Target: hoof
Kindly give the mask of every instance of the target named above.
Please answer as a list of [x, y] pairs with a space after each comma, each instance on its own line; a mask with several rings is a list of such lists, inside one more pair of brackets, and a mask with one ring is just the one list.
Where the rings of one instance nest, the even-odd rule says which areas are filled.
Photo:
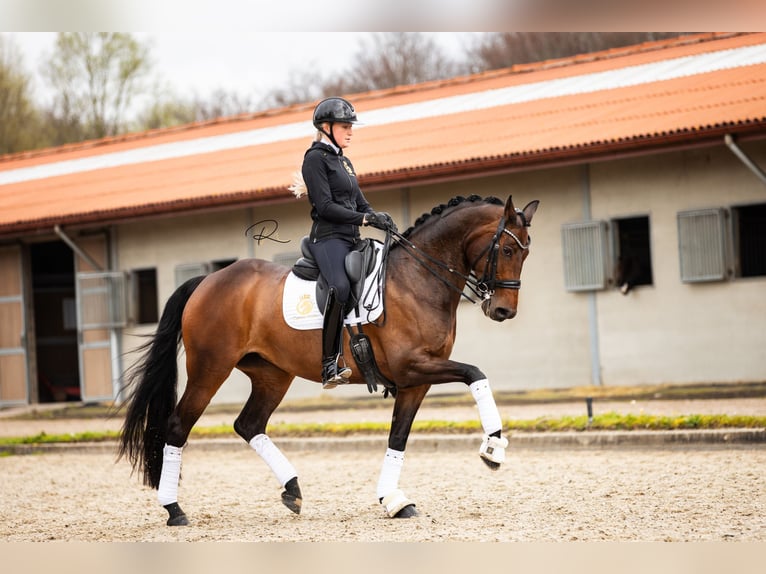
[[491, 470], [495, 471], [499, 469], [501, 463], [505, 461], [505, 450], [508, 446], [508, 441], [505, 437], [491, 436], [485, 436], [481, 445], [479, 452], [480, 456], [485, 463]]
[[493, 471], [497, 471], [500, 467], [500, 463], [489, 460], [487, 458], [481, 457], [481, 460]]
[[178, 504], [179, 503], [172, 503], [163, 507], [169, 512], [169, 517], [166, 524], [169, 526], [186, 526], [190, 524], [187, 517]]
[[414, 503], [406, 506], [397, 512], [392, 518], [410, 518], [420, 516], [416, 509]]
[[396, 489], [383, 498], [379, 499], [380, 503], [384, 506], [387, 515], [392, 518], [408, 518], [419, 515], [415, 509], [415, 504], [407, 498], [401, 490]]
[[285, 484], [285, 490], [282, 492], [281, 496], [283, 504], [289, 509], [296, 514], [300, 514], [302, 503], [302, 495], [298, 484], [297, 477], [294, 477]]

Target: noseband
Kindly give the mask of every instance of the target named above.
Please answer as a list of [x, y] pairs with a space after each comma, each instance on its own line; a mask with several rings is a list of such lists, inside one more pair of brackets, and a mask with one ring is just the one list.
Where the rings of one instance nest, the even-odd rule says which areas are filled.
[[[500, 245], [499, 241], [502, 234], [506, 234], [513, 238], [519, 248], [525, 251], [529, 249], [531, 242], [530, 236], [526, 244], [522, 243], [518, 236], [506, 228], [506, 218], [502, 217], [490, 243], [476, 258], [472, 264], [471, 269], [475, 268], [480, 259], [486, 255], [486, 259], [482, 276], [475, 279], [471, 276], [471, 283], [473, 292], [484, 300], [489, 299], [494, 293], [496, 289], [521, 289], [521, 280], [497, 280], [497, 268]], [[517, 210], [517, 214], [521, 215], [525, 227], [530, 226], [522, 212]]]

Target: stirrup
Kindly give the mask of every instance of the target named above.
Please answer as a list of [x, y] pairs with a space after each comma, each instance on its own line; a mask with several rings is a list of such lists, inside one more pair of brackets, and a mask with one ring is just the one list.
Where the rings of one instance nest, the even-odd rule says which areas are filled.
[[334, 389], [338, 384], [347, 384], [352, 374], [352, 370], [345, 365], [341, 367], [337, 365], [337, 360], [329, 363], [323, 367], [322, 374], [322, 388], [326, 390]]

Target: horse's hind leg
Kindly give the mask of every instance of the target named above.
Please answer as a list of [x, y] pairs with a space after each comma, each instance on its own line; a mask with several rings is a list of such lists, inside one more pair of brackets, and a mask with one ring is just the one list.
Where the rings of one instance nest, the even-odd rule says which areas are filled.
[[250, 397], [234, 423], [234, 429], [258, 454], [269, 467], [284, 490], [281, 495], [283, 504], [293, 512], [299, 515], [302, 504], [302, 496], [298, 483], [297, 473], [294, 467], [280, 450], [265, 433], [268, 420], [283, 399], [294, 377], [259, 357], [249, 356], [238, 367], [250, 377], [252, 386]]
[[177, 500], [181, 469], [182, 452], [192, 428], [202, 414], [212, 398], [231, 371], [231, 369], [220, 368], [216, 370], [199, 368], [199, 363], [188, 359], [187, 364], [189, 376], [184, 394], [168, 420], [167, 437], [163, 452], [163, 461], [157, 497], [160, 503], [167, 511], [169, 515], [167, 526], [183, 526], [189, 524], [187, 517], [179, 505]]

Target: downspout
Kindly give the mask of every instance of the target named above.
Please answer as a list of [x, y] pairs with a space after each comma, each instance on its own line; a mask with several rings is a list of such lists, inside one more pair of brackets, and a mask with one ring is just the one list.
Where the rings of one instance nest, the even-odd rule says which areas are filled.
[[[588, 313], [591, 368], [591, 381], [594, 386], [601, 386], [603, 383], [601, 373], [600, 349], [598, 325], [597, 298], [597, 291], [589, 291], [586, 295], [588, 299]], [[583, 216], [584, 220], [588, 221], [592, 219], [591, 206], [590, 171], [590, 165], [586, 163], [582, 168], [582, 174], [581, 181], [583, 205]]]
[[766, 184], [766, 173], [748, 156], [745, 153], [736, 143], [734, 136], [730, 134], [725, 134], [724, 139], [725, 143], [729, 148], [742, 162], [748, 168], [760, 179], [762, 183]]

